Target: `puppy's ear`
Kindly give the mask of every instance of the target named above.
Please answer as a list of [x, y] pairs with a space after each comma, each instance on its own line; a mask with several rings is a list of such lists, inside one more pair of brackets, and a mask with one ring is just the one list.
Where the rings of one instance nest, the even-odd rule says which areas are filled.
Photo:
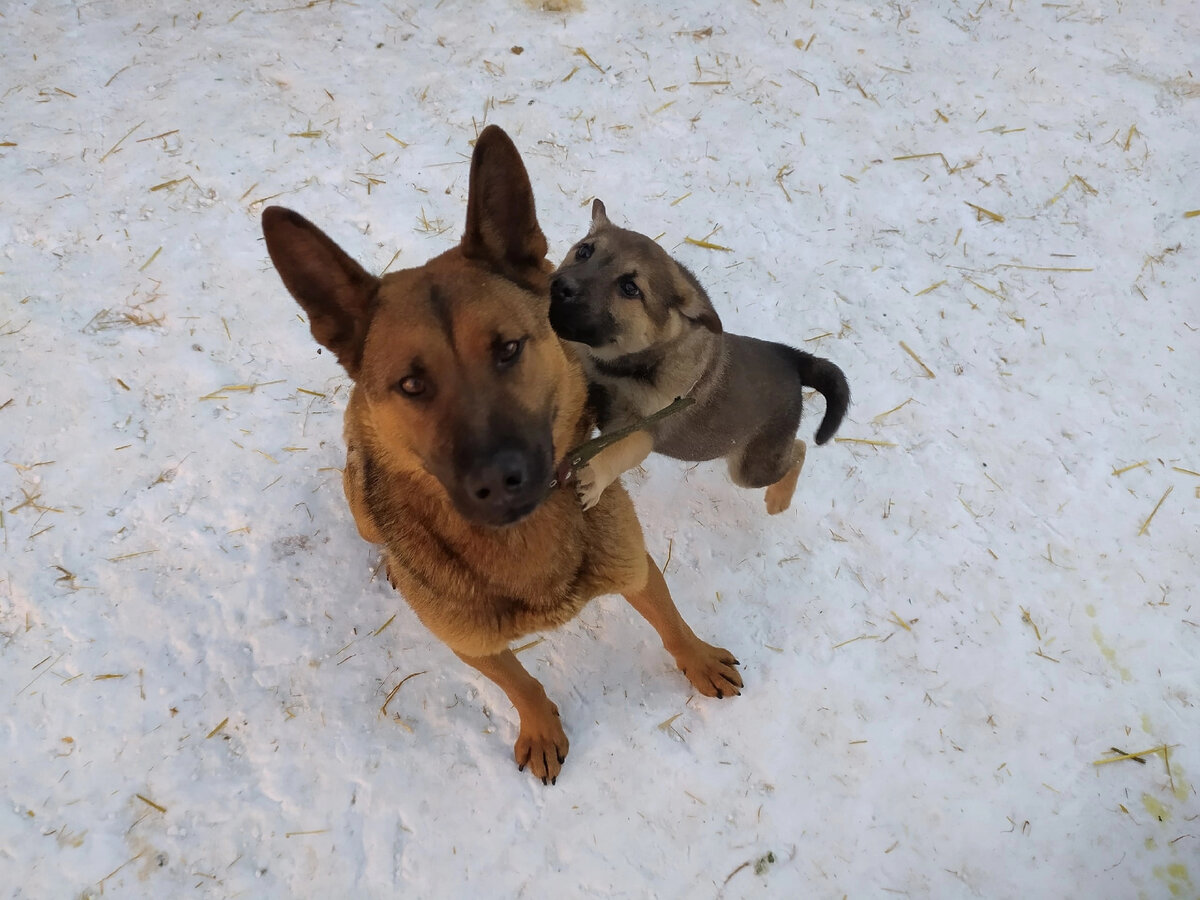
[[606, 209], [604, 203], [598, 198], [593, 201], [591, 227], [594, 231], [611, 223], [606, 214]]
[[332, 351], [351, 377], [357, 377], [367, 329], [375, 307], [379, 281], [368, 273], [325, 234], [305, 218], [286, 208], [271, 205], [263, 211], [262, 226], [269, 255], [286, 288], [308, 315], [312, 334], [319, 344]]
[[720, 334], [724, 331], [721, 321], [706, 292], [689, 270], [677, 263], [678, 271], [672, 305], [686, 318], [715, 334]]
[[506, 133], [497, 126], [489, 125], [477, 139], [471, 162], [467, 218], [460, 249], [465, 257], [488, 263], [521, 285], [541, 292], [545, 275], [543, 264], [548, 247], [546, 239], [537, 222], [533, 192], [527, 173], [517, 149]]

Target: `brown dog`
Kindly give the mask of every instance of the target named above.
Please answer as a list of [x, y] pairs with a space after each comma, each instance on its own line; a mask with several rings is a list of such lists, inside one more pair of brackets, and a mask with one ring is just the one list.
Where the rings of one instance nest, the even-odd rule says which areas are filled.
[[262, 215], [268, 252], [286, 287], [308, 314], [314, 338], [332, 351], [355, 383], [345, 415], [345, 492], [361, 537], [383, 547], [390, 577], [424, 624], [462, 659], [501, 686], [520, 716], [515, 760], [545, 782], [556, 780], [569, 746], [556, 707], [508, 647], [513, 640], [569, 621], [597, 594], [620, 593], [651, 623], [691, 684], [705, 696], [736, 695], [743, 684], [731, 653], [701, 641], [679, 615], [660, 572], [648, 555], [633, 507], [621, 484], [612, 484], [596, 506], [585, 512], [572, 491], [550, 488], [555, 465], [586, 438], [594, 424], [585, 409], [586, 388], [580, 364], [550, 328], [547, 244], [536, 218], [532, 188], [517, 150], [503, 130], [491, 125], [478, 137], [471, 164], [466, 229], [460, 244], [419, 267], [374, 278], [310, 222], [290, 210], [271, 206]]

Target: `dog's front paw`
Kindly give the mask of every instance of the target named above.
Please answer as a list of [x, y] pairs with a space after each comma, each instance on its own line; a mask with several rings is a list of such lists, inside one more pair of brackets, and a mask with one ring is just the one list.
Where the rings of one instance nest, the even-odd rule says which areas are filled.
[[677, 665], [696, 690], [705, 696], [718, 698], [740, 695], [744, 683], [736, 667], [740, 665], [728, 650], [710, 645], [696, 637], [695, 642], [684, 652], [676, 656]]
[[576, 493], [585, 512], [595, 506], [607, 485], [602, 483], [591, 466], [585, 464], [575, 471], [574, 477]]
[[537, 716], [521, 716], [519, 735], [514, 747], [514, 755], [520, 771], [528, 767], [531, 773], [545, 784], [555, 784], [569, 749], [569, 743], [561, 724], [557, 707], [549, 702], [545, 713]]

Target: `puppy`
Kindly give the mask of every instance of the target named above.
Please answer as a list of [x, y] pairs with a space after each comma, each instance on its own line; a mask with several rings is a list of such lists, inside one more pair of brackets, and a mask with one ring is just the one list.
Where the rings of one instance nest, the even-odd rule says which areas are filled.
[[693, 405], [607, 447], [575, 473], [576, 488], [585, 508], [592, 508], [620, 473], [639, 464], [652, 450], [678, 459], [696, 461], [725, 457], [734, 483], [747, 488], [766, 487], [767, 513], [780, 513], [789, 506], [805, 456], [806, 444], [795, 437], [802, 413], [802, 386], [813, 387], [826, 397], [826, 412], [814, 438], [821, 445], [837, 431], [850, 401], [844, 373], [830, 361], [781, 344], [724, 332], [719, 317], [698, 280], [649, 237], [612, 225], [601, 200], [595, 200], [589, 234], [572, 248], [551, 279], [550, 321], [558, 336], [579, 344], [600, 432], [629, 426], [683, 396], [694, 399]]
[[546, 782], [556, 781], [569, 746], [556, 706], [508, 647], [520, 637], [568, 622], [596, 595], [619, 592], [650, 622], [697, 692], [717, 698], [738, 694], [743, 683], [731, 653], [700, 640], [679, 615], [658, 567], [649, 558], [632, 504], [618, 483], [585, 512], [571, 491], [551, 488], [555, 467], [594, 427], [585, 405], [586, 384], [578, 361], [549, 327], [547, 244], [536, 218], [533, 193], [519, 153], [503, 130], [491, 125], [479, 135], [472, 158], [465, 233], [459, 245], [415, 268], [373, 277], [308, 220], [282, 207], [267, 208], [262, 221], [268, 252], [286, 288], [308, 314], [313, 337], [335, 355], [354, 383], [345, 416], [346, 459], [343, 487], [361, 537], [382, 546], [390, 578], [425, 625], [462, 659], [501, 686], [520, 716], [515, 761]]

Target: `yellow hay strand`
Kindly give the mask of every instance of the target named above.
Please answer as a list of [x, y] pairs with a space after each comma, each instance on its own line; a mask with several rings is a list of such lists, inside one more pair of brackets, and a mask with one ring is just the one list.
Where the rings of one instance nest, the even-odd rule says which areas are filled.
[[918, 297], [929, 293], [946, 284], [946, 279], [933, 284], [926, 288], [913, 295]]
[[147, 260], [142, 265], [139, 269], [139, 272], [143, 271], [151, 265], [159, 255], [163, 246], [159, 246]]
[[1171, 467], [1173, 470], [1181, 473], [1190, 475], [1200, 477], [1200, 472], [1193, 471], [1188, 469], [1176, 466]]
[[126, 678], [126, 673], [108, 673], [94, 676], [93, 681], [120, 679]]
[[986, 217], [994, 222], [1001, 223], [1005, 221], [1004, 216], [972, 203], [968, 201], [963, 202], [977, 212], [978, 215]]
[[389, 132], [385, 131], [385, 136], [389, 138], [398, 144], [403, 148], [407, 148], [409, 145], [409, 143], [402, 140], [397, 137]]
[[678, 730], [673, 727], [673, 723], [683, 715], [683, 713], [678, 713], [673, 715], [657, 725], [657, 728], [673, 736], [679, 740], [684, 740], [683, 735], [678, 732]]
[[597, 63], [595, 61], [583, 47], [576, 47], [573, 55], [581, 56], [594, 68], [603, 74], [604, 69]]
[[108, 558], [108, 561], [112, 562], [116, 562], [151, 554], [158, 552], [158, 549], [151, 549]]
[[132, 128], [121, 138], [101, 157], [100, 162], [102, 163], [110, 156], [117, 151], [122, 143], [144, 124], [144, 121], [139, 123]]
[[[893, 161], [906, 161], [933, 158], [939, 159], [949, 174], [955, 174], [963, 169], [971, 167], [974, 163], [965, 163], [957, 167], [951, 167], [943, 153], [939, 152], [934, 153], [914, 154], [893, 157]], [[937, 115], [941, 116], [940, 111]]]
[[1148, 466], [1149, 461], [1147, 459], [1142, 461], [1128, 465], [1118, 469], [1113, 469], [1112, 474], [1114, 476], [1119, 476], [1124, 473], [1140, 467]]
[[842, 437], [835, 437], [835, 443], [846, 443], [859, 444], [880, 447], [890, 447], [897, 446], [894, 442], [879, 440]]
[[396, 617], [396, 614], [394, 614], [377, 629], [373, 632], [373, 636], [378, 636], [392, 624]]
[[378, 275], [383, 276], [399, 256], [402, 251], [399, 247], [390, 259], [380, 271]]
[[904, 341], [900, 341], [899, 345], [925, 372], [929, 378], [936, 378], [935, 374], [920, 358]]
[[397, 684], [389, 693], [381, 707], [381, 715], [387, 717], [387, 709], [388, 705], [402, 686], [409, 680], [420, 675], [426, 674], [426, 670], [412, 673], [406, 676], [402, 679]]
[[1029, 610], [1023, 607], [1019, 607], [1022, 614], [1022, 621], [1027, 624], [1033, 629], [1036, 639], [1040, 642], [1042, 639], [1038, 626], [1033, 622]]
[[685, 237], [684, 242], [688, 244], [706, 249], [728, 252], [732, 252], [732, 248], [716, 244], [703, 239], [696, 239], [689, 237]]
[[179, 133], [179, 129], [175, 129], [145, 138], [139, 139], [134, 142], [141, 143], [161, 139]]
[[326, 829], [307, 830], [299, 831], [285, 832], [285, 838], [290, 838], [294, 836], [317, 835], [327, 833], [331, 830], [326, 828]]
[[1030, 271], [1073, 273], [1090, 272], [1094, 271], [1094, 267], [1056, 267], [1034, 266], [1019, 264], [998, 264], [995, 268], [1007, 268]]
[[544, 638], [537, 638], [511, 650], [515, 655], [521, 653], [538, 645], [544, 641]]
[[862, 635], [834, 645], [831, 649], [836, 649], [861, 640], [878, 640], [878, 635]]
[[316, 139], [323, 136], [324, 132], [320, 130], [305, 130], [307, 131], [292, 133], [288, 133], [288, 137], [311, 139]]
[[168, 810], [164, 807], [139, 793], [135, 793], [135, 797], [154, 809], [161, 813], [166, 814]]
[[229, 722], [229, 718], [226, 717], [206, 735], [206, 739], [210, 739], [219, 733]]
[[893, 622], [897, 623], [908, 632], [912, 631], [911, 625], [907, 622], [894, 611], [891, 612]]
[[1183, 215], [1184, 218], [1191, 218], [1200, 217], [1200, 209], [1192, 210], [1186, 211]]
[[1159, 746], [1132, 753], [1127, 753], [1104, 758], [1099, 760], [1093, 761], [1092, 765], [1096, 767], [1116, 762], [1157, 754], [1163, 755], [1164, 760], [1168, 759], [1166, 755], [1169, 751], [1169, 746], [1164, 744]]
[[327, 397], [327, 394], [298, 387], [296, 390], [297, 392], [302, 393], [323, 399]]
[[905, 406], [913, 401], [912, 396], [898, 405], [886, 411], [875, 416], [872, 420], [873, 423], [878, 423], [887, 416], [901, 409]]
[[1144, 535], [1149, 527], [1151, 521], [1169, 495], [1173, 490], [1173, 485], [1168, 487], [1150, 514], [1143, 523], [1138, 532], [1139, 536]]
[[685, 194], [671, 202], [670, 206], [675, 206], [692, 195], [692, 192], [689, 192]]

